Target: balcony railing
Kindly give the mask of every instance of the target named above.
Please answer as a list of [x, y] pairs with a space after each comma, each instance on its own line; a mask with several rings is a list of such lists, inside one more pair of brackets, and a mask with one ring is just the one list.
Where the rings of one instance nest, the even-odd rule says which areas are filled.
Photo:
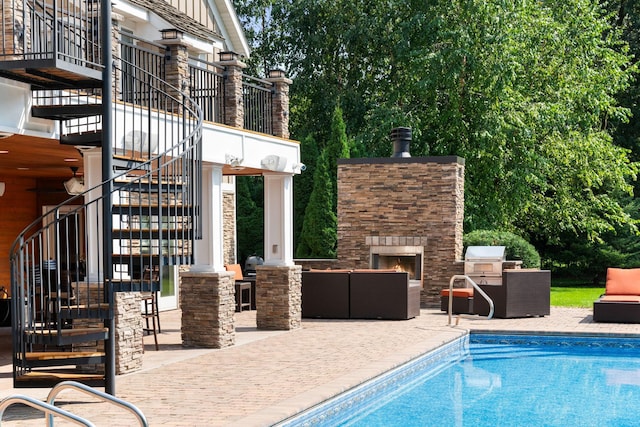
[[245, 75], [243, 77], [243, 93], [244, 115], [244, 128], [250, 130], [267, 134], [273, 134], [272, 111], [272, 83], [264, 80]]
[[215, 64], [197, 59], [197, 64], [189, 64], [189, 90], [190, 96], [201, 108], [205, 121], [220, 123], [225, 123], [224, 92], [224, 70]]

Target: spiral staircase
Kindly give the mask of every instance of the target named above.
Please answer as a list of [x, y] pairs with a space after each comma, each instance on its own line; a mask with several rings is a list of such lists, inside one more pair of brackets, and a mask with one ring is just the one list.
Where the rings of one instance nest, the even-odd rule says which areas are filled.
[[10, 252], [11, 275], [14, 387], [49, 387], [63, 380], [73, 380], [114, 391], [114, 299], [117, 292], [152, 292], [160, 290], [163, 270], [171, 265], [193, 264], [194, 239], [199, 237], [202, 114], [200, 108], [177, 88], [171, 86], [137, 55], [135, 62], [113, 53], [111, 26], [110, 10], [91, 0], [75, 2], [59, 1], [14, 0], [2, 3], [5, 28], [0, 67], [0, 76], [30, 85], [33, 93], [32, 116], [59, 121], [60, 144], [70, 144], [87, 149], [101, 147], [102, 182], [85, 190], [78, 179], [79, 193], [36, 220], [19, 235]]

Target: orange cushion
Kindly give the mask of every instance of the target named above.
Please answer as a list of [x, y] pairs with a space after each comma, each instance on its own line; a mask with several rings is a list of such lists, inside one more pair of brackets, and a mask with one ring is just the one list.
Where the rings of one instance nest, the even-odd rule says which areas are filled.
[[225, 269], [228, 271], [231, 271], [235, 273], [234, 279], [237, 281], [242, 281], [243, 279], [243, 275], [241, 267], [239, 264], [233, 264], [231, 265], [225, 265]]
[[608, 268], [607, 271], [606, 288], [605, 293], [608, 295], [640, 295], [640, 268], [625, 269], [617, 268]]
[[355, 269], [351, 271], [353, 272], [360, 273], [381, 273], [400, 272], [399, 270], [393, 269]]
[[619, 302], [636, 302], [640, 303], [640, 296], [630, 295], [604, 295], [599, 299], [600, 301]]
[[[473, 297], [474, 293], [474, 289], [472, 288], [454, 288], [453, 290], [453, 294], [454, 298], [459, 297], [467, 298], [472, 297]], [[442, 289], [440, 295], [448, 297], [449, 293], [449, 289]]]

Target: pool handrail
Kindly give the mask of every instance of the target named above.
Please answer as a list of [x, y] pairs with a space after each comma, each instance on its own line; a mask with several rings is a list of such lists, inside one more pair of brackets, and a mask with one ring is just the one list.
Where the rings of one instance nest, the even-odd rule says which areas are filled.
[[[94, 389], [82, 383], [74, 381], [64, 381], [54, 386], [50, 391], [46, 400], [49, 405], [53, 406], [55, 399], [59, 393], [65, 389], [73, 389], [95, 397], [101, 400], [115, 405], [127, 410], [137, 417], [142, 427], [148, 427], [148, 423], [143, 413], [134, 405], [112, 395]], [[53, 415], [49, 414], [47, 426], [52, 427], [53, 425]]]
[[465, 280], [466, 282], [471, 284], [474, 289], [474, 294], [476, 290], [480, 295], [486, 299], [489, 304], [489, 311], [487, 319], [492, 319], [494, 312], [494, 304], [492, 300], [480, 287], [473, 279], [466, 275], [455, 275], [451, 277], [449, 284], [448, 312], [448, 326], [451, 326], [452, 322], [453, 295], [453, 284], [455, 280]]
[[51, 425], [53, 425], [53, 416], [57, 415], [79, 425], [83, 425], [89, 427], [95, 427], [95, 425], [89, 421], [77, 415], [60, 408], [56, 407], [53, 405], [25, 395], [21, 395], [10, 395], [0, 401], [0, 423], [1, 425], [3, 414], [5, 409], [14, 404], [23, 404], [41, 411], [48, 415], [48, 420], [51, 420]]

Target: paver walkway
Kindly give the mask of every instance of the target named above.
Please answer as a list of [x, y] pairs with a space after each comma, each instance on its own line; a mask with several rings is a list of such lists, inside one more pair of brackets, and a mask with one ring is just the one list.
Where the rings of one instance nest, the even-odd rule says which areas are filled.
[[[161, 313], [163, 333], [159, 335], [160, 351], [153, 350], [152, 337], [145, 337], [146, 349], [142, 371], [117, 377], [115, 394], [140, 408], [152, 426], [268, 426], [454, 339], [469, 330], [485, 330], [522, 331], [543, 333], [560, 332], [595, 334], [634, 334], [640, 338], [640, 325], [593, 323], [590, 309], [552, 308], [551, 315], [542, 318], [509, 319], [461, 318], [457, 327], [447, 327], [447, 316], [438, 310], [422, 309], [420, 317], [407, 321], [303, 320], [301, 329], [290, 331], [258, 331], [255, 327], [255, 311], [236, 313], [237, 333], [235, 346], [221, 350], [181, 348], [180, 339], [180, 311]], [[128, 413], [72, 391], [64, 391], [57, 400], [62, 407], [87, 418], [98, 426], [136, 426], [136, 420]], [[10, 355], [7, 351], [10, 328], [0, 328], [0, 398], [18, 393], [44, 399], [49, 389], [12, 389]], [[41, 415], [28, 407], [12, 406], [4, 414], [2, 426], [45, 426], [45, 420]], [[56, 420], [55, 426], [70, 425]]]

